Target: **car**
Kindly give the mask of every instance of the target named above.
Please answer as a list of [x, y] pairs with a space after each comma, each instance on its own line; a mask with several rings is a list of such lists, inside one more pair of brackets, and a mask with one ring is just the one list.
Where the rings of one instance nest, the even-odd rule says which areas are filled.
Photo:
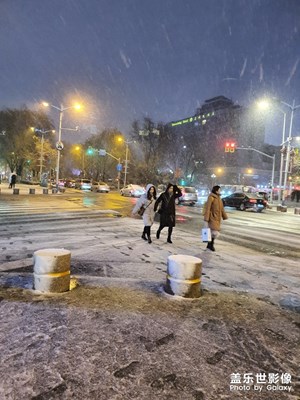
[[120, 192], [122, 196], [139, 197], [143, 194], [145, 193], [145, 189], [142, 186], [134, 184], [130, 184], [120, 190]]
[[67, 179], [65, 182], [65, 187], [72, 188], [76, 187], [75, 186], [75, 180], [71, 179]]
[[184, 187], [180, 187], [180, 188], [182, 192], [182, 196], [178, 198], [178, 204], [187, 204], [193, 206], [197, 203], [198, 199], [197, 191], [195, 187], [189, 186], [190, 187], [186, 186]]
[[[58, 187], [65, 187], [65, 181], [66, 183], [65, 179], [59, 179], [58, 182]], [[54, 180], [51, 180], [51, 187], [55, 188], [56, 186], [56, 180], [52, 179]]]
[[76, 180], [75, 181], [75, 189], [86, 190], [91, 190], [91, 185], [92, 187], [91, 180], [87, 179], [78, 179]]
[[91, 190], [97, 192], [101, 192], [108, 193], [110, 192], [110, 188], [108, 184], [104, 182], [100, 181], [99, 182], [95, 181], [92, 181], [92, 185]]
[[251, 209], [255, 211], [260, 212], [266, 209], [268, 203], [267, 202], [264, 198], [254, 193], [252, 193], [236, 192], [226, 197], [222, 197], [223, 205], [226, 207], [234, 207], [239, 210], [243, 211], [247, 209]]

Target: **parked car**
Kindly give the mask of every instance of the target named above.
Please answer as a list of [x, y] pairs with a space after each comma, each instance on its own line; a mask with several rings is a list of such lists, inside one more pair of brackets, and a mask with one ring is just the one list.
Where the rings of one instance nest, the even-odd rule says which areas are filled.
[[123, 188], [120, 191], [120, 192], [122, 196], [139, 197], [143, 194], [145, 193], [145, 189], [139, 185], [131, 184], [130, 184]]
[[233, 207], [234, 207], [239, 210], [243, 211], [247, 209], [251, 209], [255, 211], [260, 212], [264, 210], [267, 206], [267, 201], [262, 197], [254, 193], [248, 193], [236, 192], [226, 197], [222, 197], [223, 204], [224, 206]]
[[75, 180], [71, 179], [67, 179], [65, 182], [65, 187], [72, 188], [76, 187], [75, 186]]
[[75, 189], [86, 190], [91, 190], [91, 181], [88, 179], [77, 179], [75, 182]]
[[187, 204], [193, 206], [197, 203], [198, 199], [197, 191], [195, 187], [189, 187], [185, 186], [187, 187], [180, 187], [180, 188], [182, 192], [182, 196], [178, 198], [178, 204]]
[[100, 192], [109, 193], [110, 189], [109, 185], [107, 183], [99, 181], [100, 182], [94, 181], [93, 180], [91, 190], [96, 192]]
[[[58, 187], [65, 187], [65, 179], [59, 179], [58, 182]], [[51, 180], [51, 187], [55, 188], [56, 186], [56, 180], [52, 179]]]

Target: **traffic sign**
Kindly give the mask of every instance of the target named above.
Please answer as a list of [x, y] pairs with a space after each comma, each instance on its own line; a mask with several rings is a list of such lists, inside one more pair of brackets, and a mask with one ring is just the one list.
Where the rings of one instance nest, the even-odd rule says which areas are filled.
[[56, 142], [56, 149], [60, 151], [61, 150], [63, 150], [64, 146], [64, 145], [61, 141], [57, 141], [59, 142]]
[[122, 171], [122, 164], [118, 163], [117, 166], [117, 171]]
[[100, 149], [99, 152], [99, 156], [106, 156], [106, 150], [104, 149]]

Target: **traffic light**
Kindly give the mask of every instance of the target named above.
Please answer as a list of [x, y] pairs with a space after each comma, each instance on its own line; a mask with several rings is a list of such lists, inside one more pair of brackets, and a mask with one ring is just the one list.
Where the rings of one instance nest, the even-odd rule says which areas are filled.
[[87, 150], [87, 154], [89, 155], [93, 155], [94, 153], [94, 149], [91, 147], [90, 146]]
[[231, 153], [235, 152], [235, 148], [236, 144], [235, 142], [226, 142], [225, 147], [225, 152], [231, 152]]

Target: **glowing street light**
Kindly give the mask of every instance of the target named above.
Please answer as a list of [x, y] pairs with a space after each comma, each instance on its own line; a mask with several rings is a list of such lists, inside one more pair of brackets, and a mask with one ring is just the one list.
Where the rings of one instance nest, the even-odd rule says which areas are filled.
[[41, 104], [45, 107], [49, 107], [49, 106], [59, 111], [59, 123], [58, 138], [58, 142], [56, 143], [57, 153], [56, 177], [56, 187], [58, 191], [59, 176], [60, 162], [60, 152], [63, 148], [62, 137], [62, 130], [67, 130], [78, 131], [79, 128], [77, 126], [75, 129], [67, 128], [63, 128], [62, 126], [63, 112], [69, 109], [74, 109], [79, 110], [81, 109], [81, 105], [77, 103], [71, 106], [67, 107], [63, 107], [62, 103], [60, 107], [58, 107], [52, 104], [46, 103], [48, 102], [44, 102]]

